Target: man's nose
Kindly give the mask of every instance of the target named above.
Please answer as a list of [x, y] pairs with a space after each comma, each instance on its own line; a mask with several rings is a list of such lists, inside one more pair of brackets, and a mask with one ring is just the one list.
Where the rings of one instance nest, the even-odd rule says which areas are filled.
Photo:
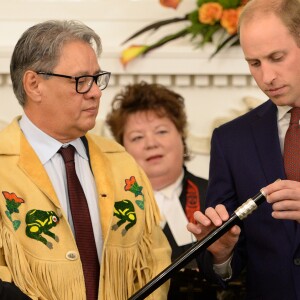
[[271, 66], [267, 64], [266, 64], [262, 66], [263, 82], [268, 85], [272, 83], [276, 77], [276, 73], [272, 67], [273, 66]]
[[96, 84], [95, 80], [93, 80], [91, 86], [90, 90], [85, 94], [88, 94], [88, 96], [99, 97], [103, 96], [102, 95], [102, 91], [98, 85]]

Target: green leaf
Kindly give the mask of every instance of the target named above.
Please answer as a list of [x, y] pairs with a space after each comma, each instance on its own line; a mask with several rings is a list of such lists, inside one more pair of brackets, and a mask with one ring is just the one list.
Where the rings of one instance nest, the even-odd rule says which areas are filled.
[[218, 3], [225, 9], [234, 8], [238, 8], [236, 7], [240, 6], [241, 0], [217, 0], [219, 1], [211, 0], [197, 0], [197, 6], [199, 7], [203, 5], [204, 3], [208, 3], [213, 2]]
[[235, 44], [239, 43], [239, 39], [237, 34], [230, 36], [217, 46], [216, 50], [210, 55], [210, 59], [214, 57], [217, 53], [219, 53], [222, 48], [229, 43], [230, 43], [231, 46]]
[[[135, 197], [139, 196], [137, 195], [142, 195], [142, 191], [143, 187], [138, 185], [137, 182], [135, 182], [130, 189], [131, 192], [135, 194]], [[147, 51], [143, 52], [146, 53], [146, 52]]]
[[222, 5], [224, 9], [235, 8], [237, 8], [240, 4], [241, 0], [219, 0], [218, 2]]
[[12, 217], [10, 212], [8, 211], [9, 210], [5, 211], [5, 213], [9, 219], [10, 220], [12, 221]]
[[169, 35], [161, 39], [157, 42], [151, 45], [148, 45], [148, 47], [146, 51], [142, 54], [144, 55], [149, 52], [156, 48], [160, 47], [167, 43], [176, 39], [179, 38], [186, 36], [188, 34], [189, 34], [188, 28], [184, 28], [186, 29], [181, 30], [174, 34]]
[[21, 223], [21, 221], [19, 220], [13, 220], [12, 222], [14, 230], [16, 231], [19, 227]]
[[143, 210], [144, 210], [144, 201], [142, 200], [137, 200], [135, 201], [139, 208]]
[[196, 11], [193, 11], [187, 15], [188, 20], [191, 21], [192, 24], [200, 24], [198, 16], [198, 10], [194, 10]]
[[197, 0], [197, 3], [198, 7], [202, 6], [204, 3], [215, 2], [219, 3], [218, 2], [220, 1], [208, 0]]
[[203, 35], [201, 34], [207, 32], [207, 28], [208, 26], [204, 24], [198, 23], [199, 24], [194, 24], [187, 29], [189, 30], [191, 34], [194, 34], [199, 35], [200, 32], [200, 35]]
[[133, 34], [123, 42], [122, 41], [122, 45], [133, 39], [138, 36], [150, 30], [156, 31], [158, 29], [162, 26], [164, 26], [173, 23], [180, 22], [188, 20], [188, 15], [183, 16], [185, 17], [180, 17], [169, 19], [164, 20], [153, 23], [144, 27], [140, 30]]
[[202, 45], [203, 45], [208, 42], [212, 42], [212, 38], [215, 33], [219, 30], [222, 29], [217, 25], [211, 25], [213, 26], [208, 26], [206, 29], [204, 34], [203, 37]]

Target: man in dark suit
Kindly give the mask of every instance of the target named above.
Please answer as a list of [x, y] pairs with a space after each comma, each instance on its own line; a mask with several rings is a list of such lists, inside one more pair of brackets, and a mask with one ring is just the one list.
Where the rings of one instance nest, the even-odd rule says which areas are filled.
[[[291, 180], [285, 167], [285, 137], [291, 116], [290, 109], [300, 106], [300, 0], [251, 0], [245, 7], [240, 18], [239, 30], [240, 36], [240, 43], [252, 75], [260, 88], [271, 99], [254, 110], [216, 129], [213, 134], [212, 141], [209, 182], [205, 214], [198, 212], [194, 215], [198, 225], [189, 224], [188, 229], [200, 239], [228, 219], [230, 214], [245, 201], [256, 194], [262, 188], [267, 197], [267, 202], [265, 202], [245, 220], [234, 226], [203, 253], [200, 259], [200, 267], [207, 277], [224, 285], [236, 276], [246, 267], [247, 271], [247, 299], [280, 300], [300, 299], [300, 184], [297, 179]], [[294, 164], [294, 170], [300, 170], [300, 167]]]

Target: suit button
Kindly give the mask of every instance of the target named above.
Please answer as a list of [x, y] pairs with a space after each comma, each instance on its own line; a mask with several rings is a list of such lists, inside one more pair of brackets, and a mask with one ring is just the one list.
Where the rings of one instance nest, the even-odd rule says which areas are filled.
[[294, 261], [294, 263], [296, 266], [300, 266], [300, 258], [295, 258]]
[[66, 258], [69, 260], [73, 261], [78, 259], [78, 253], [75, 251], [68, 251], [66, 255]]

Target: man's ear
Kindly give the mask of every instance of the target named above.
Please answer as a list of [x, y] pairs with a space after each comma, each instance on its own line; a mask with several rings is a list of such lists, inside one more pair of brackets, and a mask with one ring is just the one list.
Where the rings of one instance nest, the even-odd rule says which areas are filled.
[[24, 73], [23, 79], [23, 83], [24, 89], [28, 98], [32, 99], [34, 101], [40, 101], [41, 97], [41, 91], [40, 86], [41, 80], [39, 76], [34, 71], [28, 70]]

